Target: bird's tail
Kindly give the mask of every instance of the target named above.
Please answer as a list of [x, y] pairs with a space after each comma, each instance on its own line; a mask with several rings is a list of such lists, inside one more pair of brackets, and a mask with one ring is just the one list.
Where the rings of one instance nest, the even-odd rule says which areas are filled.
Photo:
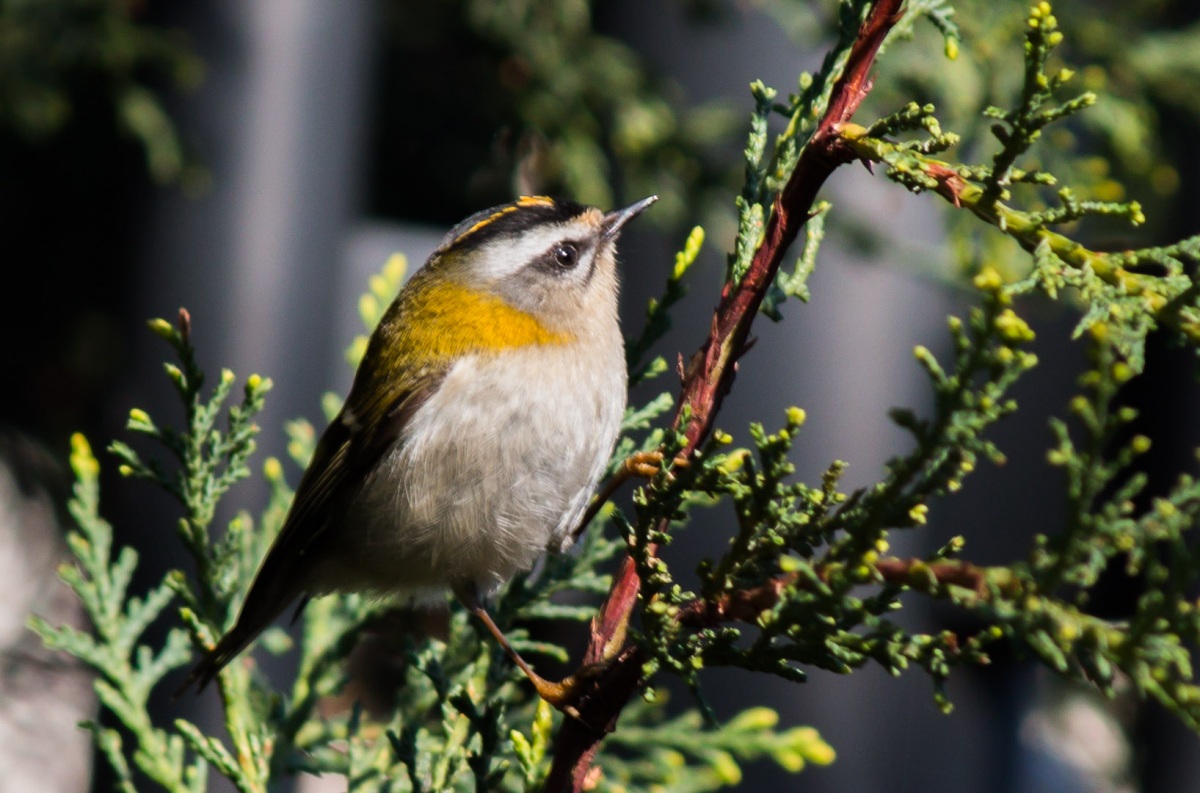
[[234, 625], [200, 661], [192, 668], [187, 677], [174, 694], [175, 699], [194, 686], [197, 693], [201, 692], [217, 675], [227, 665], [239, 654], [264, 630], [268, 627], [283, 610], [290, 599], [276, 587], [270, 587], [270, 591], [263, 591], [259, 583], [260, 578], [251, 588]]

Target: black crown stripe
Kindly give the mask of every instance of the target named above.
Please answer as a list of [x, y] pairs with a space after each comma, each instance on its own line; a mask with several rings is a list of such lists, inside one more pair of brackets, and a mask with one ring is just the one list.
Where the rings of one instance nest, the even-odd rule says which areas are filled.
[[439, 248], [439, 252], [468, 247], [473, 248], [500, 237], [513, 235], [534, 227], [551, 223], [564, 222], [585, 212], [587, 208], [573, 201], [542, 196], [524, 196], [510, 203], [490, 208], [474, 214], [458, 224], [447, 234]]

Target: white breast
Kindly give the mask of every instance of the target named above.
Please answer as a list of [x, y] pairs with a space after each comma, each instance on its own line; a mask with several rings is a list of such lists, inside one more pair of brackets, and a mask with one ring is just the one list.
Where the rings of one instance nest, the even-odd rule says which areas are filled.
[[516, 572], [529, 568], [544, 549], [559, 551], [586, 508], [615, 443], [626, 398], [624, 360], [599, 361], [569, 346], [525, 347], [488, 357], [468, 356], [454, 365], [434, 395], [415, 412], [398, 443], [385, 457], [347, 517], [344, 533], [355, 537], [357, 577], [373, 590], [407, 592], [472, 584], [486, 596]]

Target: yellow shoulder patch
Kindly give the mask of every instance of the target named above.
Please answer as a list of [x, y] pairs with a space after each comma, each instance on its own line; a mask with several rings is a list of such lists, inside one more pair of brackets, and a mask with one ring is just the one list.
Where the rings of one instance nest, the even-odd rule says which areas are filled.
[[487, 353], [533, 345], [556, 345], [569, 343], [575, 339], [571, 334], [550, 329], [529, 313], [513, 307], [499, 297], [472, 289], [447, 279], [439, 279], [423, 288], [405, 296], [403, 337], [395, 340], [406, 351], [420, 350], [420, 359], [431, 361], [453, 361], [465, 354]]

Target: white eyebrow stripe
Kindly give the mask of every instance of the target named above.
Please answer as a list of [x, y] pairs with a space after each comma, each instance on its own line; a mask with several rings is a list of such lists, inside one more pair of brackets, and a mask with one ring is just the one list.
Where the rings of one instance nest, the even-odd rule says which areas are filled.
[[523, 269], [536, 259], [546, 253], [553, 245], [566, 240], [573, 240], [580, 244], [580, 256], [588, 256], [591, 246], [585, 246], [594, 230], [587, 224], [580, 222], [568, 222], [529, 229], [514, 236], [508, 236], [486, 243], [477, 250], [477, 272], [485, 280], [491, 282], [501, 281]]

